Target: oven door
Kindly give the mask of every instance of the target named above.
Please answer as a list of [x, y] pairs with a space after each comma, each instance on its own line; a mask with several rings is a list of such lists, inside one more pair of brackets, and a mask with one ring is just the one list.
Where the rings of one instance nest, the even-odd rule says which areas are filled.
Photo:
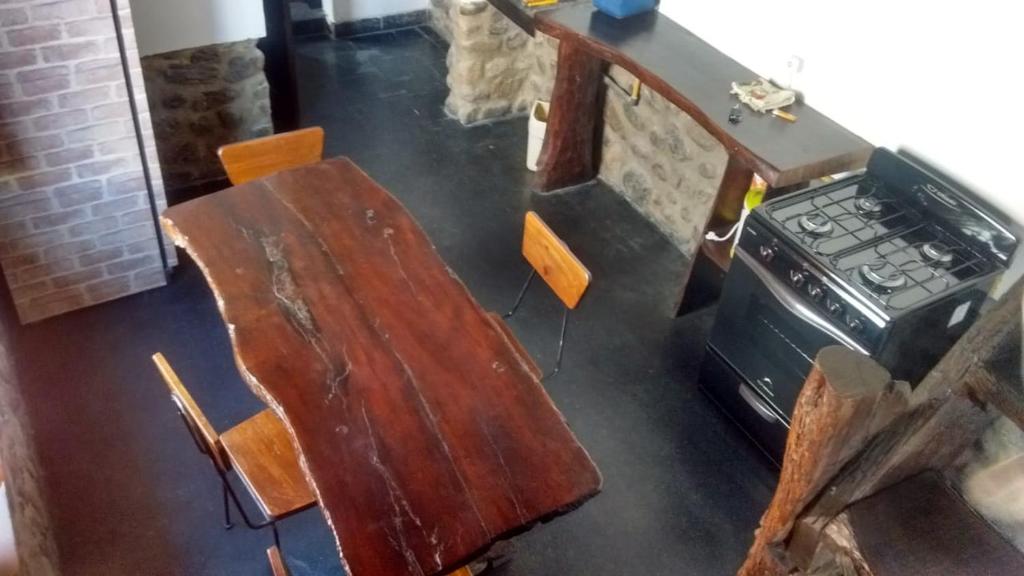
[[[757, 413], [764, 414], [764, 402], [788, 424], [798, 396], [818, 351], [828, 345], [843, 345], [866, 352], [806, 302], [787, 284], [775, 277], [754, 258], [739, 248], [726, 279], [709, 345], [735, 369], [746, 382], [749, 390], [742, 390], [744, 403]], [[757, 398], [748, 393], [751, 389], [757, 392]]]

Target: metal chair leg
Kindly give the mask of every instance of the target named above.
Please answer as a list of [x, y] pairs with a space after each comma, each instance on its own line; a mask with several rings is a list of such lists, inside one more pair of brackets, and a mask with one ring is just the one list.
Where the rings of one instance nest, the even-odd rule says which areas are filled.
[[272, 522], [271, 525], [274, 540], [274, 544], [280, 551], [281, 547], [279, 534], [276, 522]]
[[555, 367], [552, 372], [546, 375], [542, 379], [543, 382], [558, 374], [561, 368], [567, 327], [567, 323], [569, 315], [569, 308], [565, 308], [563, 314], [559, 343]]
[[509, 318], [513, 316], [519, 308], [536, 274], [536, 269], [532, 269], [525, 283], [519, 293], [514, 305], [511, 310], [503, 315], [503, 318]]
[[228, 489], [226, 481], [222, 481], [222, 492], [224, 516], [224, 528], [227, 530], [233, 529], [234, 525], [231, 518]]

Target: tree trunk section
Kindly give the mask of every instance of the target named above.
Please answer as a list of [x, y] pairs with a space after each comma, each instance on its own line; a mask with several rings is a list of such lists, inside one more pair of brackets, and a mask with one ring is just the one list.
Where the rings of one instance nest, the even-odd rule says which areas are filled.
[[763, 516], [747, 561], [738, 573], [742, 576], [760, 576], [767, 574], [788, 572], [788, 566], [775, 560], [779, 547], [785, 543], [798, 517], [826, 484], [857, 451], [905, 405], [907, 391], [904, 385], [895, 385], [887, 372], [868, 357], [843, 347], [828, 347], [821, 351], [797, 401], [778, 488], [768, 509]]
[[593, 179], [596, 175], [595, 161], [597, 121], [600, 110], [599, 90], [602, 86], [603, 61], [590, 54], [575, 41], [563, 40], [559, 46], [558, 66], [546, 138], [539, 162], [537, 186], [542, 191], [549, 191], [584, 183]]

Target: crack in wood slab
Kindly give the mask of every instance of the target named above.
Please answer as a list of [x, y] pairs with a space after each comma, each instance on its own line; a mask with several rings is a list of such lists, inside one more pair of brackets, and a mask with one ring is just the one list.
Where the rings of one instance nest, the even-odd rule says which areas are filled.
[[271, 266], [272, 287], [279, 306], [294, 327], [313, 348], [321, 358], [328, 370], [326, 382], [328, 393], [325, 401], [329, 401], [338, 395], [340, 389], [350, 374], [352, 366], [343, 351], [342, 356], [346, 358], [345, 366], [341, 371], [333, 360], [329, 357], [326, 344], [309, 307], [303, 299], [290, 271], [281, 238], [262, 236], [259, 241]]
[[602, 478], [519, 353], [516, 343], [493, 323], [401, 205], [346, 159], [338, 159], [269, 177], [171, 208], [161, 219], [170, 236], [194, 258], [210, 284], [228, 328], [242, 378], [285, 422], [335, 538], [342, 561], [351, 575], [441, 576], [465, 564], [497, 542], [572, 510], [599, 492]]

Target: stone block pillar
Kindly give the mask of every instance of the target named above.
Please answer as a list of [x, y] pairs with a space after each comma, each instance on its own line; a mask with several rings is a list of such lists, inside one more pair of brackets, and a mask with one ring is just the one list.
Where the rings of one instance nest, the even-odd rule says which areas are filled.
[[215, 152], [221, 145], [273, 134], [268, 81], [264, 73], [264, 55], [256, 46], [255, 39], [178, 50], [144, 57], [142, 63], [165, 184], [172, 202], [187, 199], [197, 193], [222, 187], [226, 177]]

